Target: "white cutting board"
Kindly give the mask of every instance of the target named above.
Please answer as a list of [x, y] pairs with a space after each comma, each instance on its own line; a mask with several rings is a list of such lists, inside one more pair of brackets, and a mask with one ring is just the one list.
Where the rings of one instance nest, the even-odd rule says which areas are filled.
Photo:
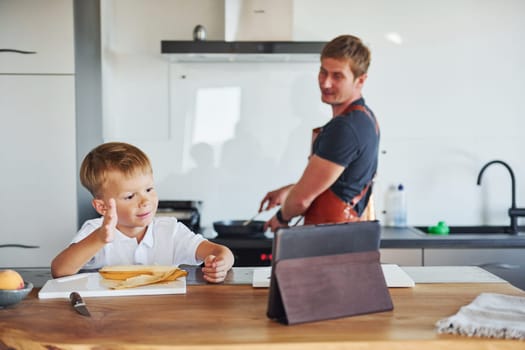
[[505, 283], [506, 281], [495, 275], [477, 266], [404, 266], [403, 269], [416, 283]]
[[[413, 279], [404, 271], [397, 265], [393, 264], [381, 264], [387, 287], [414, 287], [415, 283]], [[255, 268], [253, 272], [253, 277], [252, 286], [256, 288], [268, 288], [270, 284], [271, 271], [271, 267], [264, 267], [260, 268]]]
[[181, 277], [174, 281], [131, 288], [121, 289], [111, 289], [104, 282], [102, 276], [97, 272], [93, 273], [86, 273], [60, 278], [48, 280], [38, 293], [39, 299], [65, 298], [69, 298], [70, 293], [74, 291], [78, 292], [83, 297], [125, 296], [144, 295], [181, 294], [186, 294], [186, 277]]

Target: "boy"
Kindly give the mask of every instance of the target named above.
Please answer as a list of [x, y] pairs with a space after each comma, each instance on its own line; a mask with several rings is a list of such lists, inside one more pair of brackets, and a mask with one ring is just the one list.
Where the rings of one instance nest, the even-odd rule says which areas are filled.
[[86, 221], [72, 241], [72, 244], [55, 257], [51, 265], [51, 271], [54, 278], [77, 273], [81, 268], [94, 269], [109, 265], [128, 265], [132, 264], [153, 265], [175, 265], [184, 264], [197, 265], [204, 262], [202, 270], [204, 277], [208, 282], [217, 283], [223, 281], [234, 262], [233, 254], [227, 247], [210, 242], [200, 235], [195, 234], [174, 218], [166, 217], [155, 217], [158, 204], [158, 197], [155, 191], [151, 164], [147, 156], [139, 149], [129, 144], [118, 142], [109, 142], [101, 145], [92, 150], [83, 160], [80, 171], [80, 181], [93, 195], [92, 206], [103, 217]]

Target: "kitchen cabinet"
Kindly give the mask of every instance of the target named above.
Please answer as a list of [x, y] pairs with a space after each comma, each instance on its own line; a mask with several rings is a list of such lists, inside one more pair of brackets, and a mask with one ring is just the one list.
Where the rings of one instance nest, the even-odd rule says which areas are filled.
[[73, 5], [72, 0], [0, 0], [0, 50], [16, 50], [35, 53], [27, 54], [8, 51], [0, 51], [0, 73], [19, 74], [74, 74], [74, 41], [73, 18]]
[[[49, 266], [52, 258], [69, 243], [76, 230], [76, 195], [75, 92], [73, 26], [73, 1], [52, 0], [40, 1], [21, 1], [1, 0], [0, 5], [0, 49], [32, 51], [36, 54], [21, 54], [9, 51], [0, 51], [0, 101], [2, 126], [0, 130], [0, 161], [3, 170], [0, 185], [0, 220], [2, 224], [2, 233], [0, 237], [0, 267]], [[38, 246], [24, 250], [24, 246]]]
[[2, 198], [0, 202], [0, 218], [2, 225], [0, 244], [12, 244], [37, 245], [41, 248], [24, 251], [17, 247], [1, 248], [0, 255], [0, 266], [49, 266], [52, 257], [65, 247], [76, 230], [76, 185], [74, 95], [74, 77], [38, 76], [0, 76], [0, 106], [2, 106], [2, 127], [0, 131], [0, 143], [1, 147], [0, 162], [4, 170], [0, 187]]
[[422, 266], [423, 264], [422, 249], [406, 249], [398, 248], [400, 249], [392, 248], [384, 248], [380, 250], [381, 263], [386, 264], [396, 264], [402, 266]]

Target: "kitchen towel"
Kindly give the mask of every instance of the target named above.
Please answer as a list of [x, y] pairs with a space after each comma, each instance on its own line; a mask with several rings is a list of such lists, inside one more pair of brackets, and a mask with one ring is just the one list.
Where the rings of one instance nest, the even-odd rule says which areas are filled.
[[514, 296], [491, 293], [481, 293], [468, 305], [461, 307], [457, 314], [447, 318], [440, 320], [436, 323], [438, 333], [447, 333], [483, 337], [515, 339], [525, 339], [525, 297]]

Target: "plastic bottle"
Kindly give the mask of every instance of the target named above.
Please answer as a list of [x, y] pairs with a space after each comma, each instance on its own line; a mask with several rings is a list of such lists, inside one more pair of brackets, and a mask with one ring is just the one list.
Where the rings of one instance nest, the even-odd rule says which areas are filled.
[[389, 195], [387, 199], [386, 218], [386, 225], [393, 227], [407, 227], [407, 206], [406, 193], [403, 185], [400, 184], [396, 187], [392, 187], [390, 191]]

